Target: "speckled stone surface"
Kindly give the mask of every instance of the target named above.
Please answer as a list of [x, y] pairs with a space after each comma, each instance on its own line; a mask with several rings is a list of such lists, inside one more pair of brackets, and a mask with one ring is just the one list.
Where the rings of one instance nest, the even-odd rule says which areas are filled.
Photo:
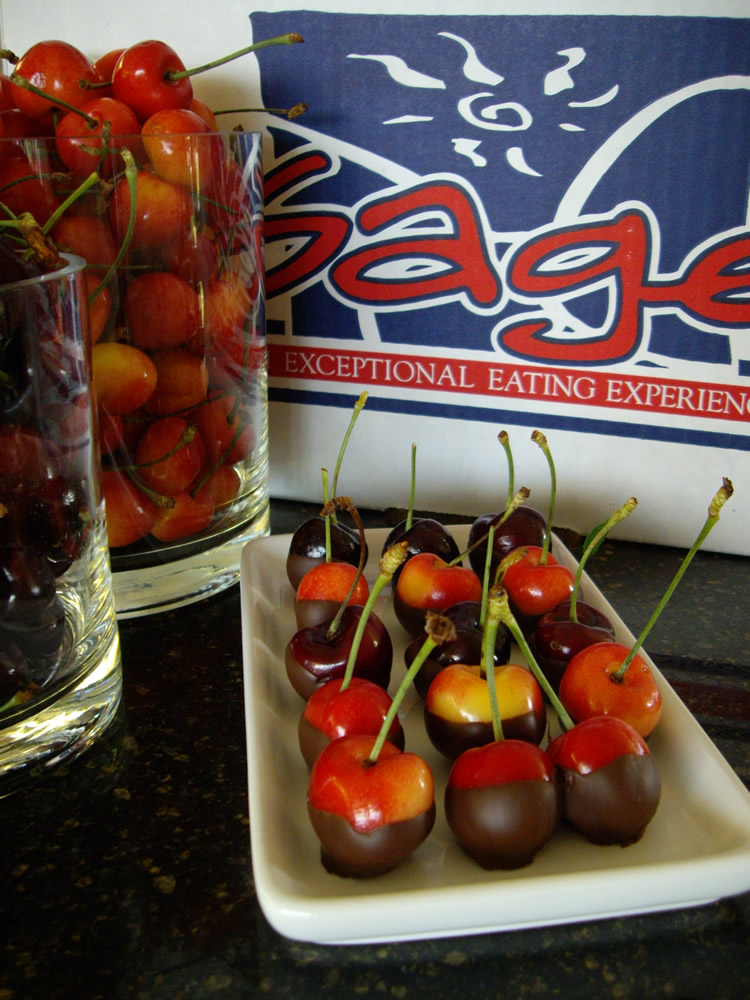
[[[208, 600], [176, 611], [120, 623], [124, 670], [124, 700], [117, 722], [88, 753], [21, 792], [1, 800], [2, 839], [0, 1000], [60, 1000], [69, 998], [158, 1000], [322, 997], [337, 1000], [365, 997], [416, 1000], [470, 996], [486, 999], [551, 997], [632, 1000], [745, 1000], [750, 994], [750, 893], [688, 910], [498, 934], [374, 946], [324, 947], [289, 941], [274, 933], [262, 915], [254, 893], [248, 827], [242, 682], [240, 594], [237, 586]], [[750, 559], [700, 553], [648, 641], [649, 652], [743, 780], [750, 786]], [[643, 626], [683, 555], [675, 549], [608, 542], [588, 564], [591, 575], [634, 633]], [[273, 503], [273, 531], [288, 532], [317, 508], [290, 503]], [[366, 523], [392, 525], [401, 512], [368, 512]], [[581, 539], [563, 535], [574, 551]]]

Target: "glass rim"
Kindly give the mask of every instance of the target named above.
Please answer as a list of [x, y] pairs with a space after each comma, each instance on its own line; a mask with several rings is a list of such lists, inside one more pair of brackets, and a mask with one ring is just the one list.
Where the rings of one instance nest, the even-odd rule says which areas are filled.
[[0, 291], [10, 291], [38, 284], [50, 283], [80, 272], [86, 268], [87, 264], [86, 260], [81, 256], [63, 252], [59, 255], [63, 257], [69, 262], [64, 266], [58, 269], [15, 281], [0, 283]]

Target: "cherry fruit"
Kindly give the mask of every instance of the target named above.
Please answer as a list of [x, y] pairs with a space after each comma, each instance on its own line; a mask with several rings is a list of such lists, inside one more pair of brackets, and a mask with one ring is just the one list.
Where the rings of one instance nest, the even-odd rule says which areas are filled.
[[613, 716], [592, 716], [556, 738], [550, 745], [549, 754], [562, 781], [563, 795], [563, 816], [566, 822], [594, 843], [627, 845], [638, 841], [658, 808], [661, 792], [661, 781], [658, 769], [643, 738], [627, 723]]

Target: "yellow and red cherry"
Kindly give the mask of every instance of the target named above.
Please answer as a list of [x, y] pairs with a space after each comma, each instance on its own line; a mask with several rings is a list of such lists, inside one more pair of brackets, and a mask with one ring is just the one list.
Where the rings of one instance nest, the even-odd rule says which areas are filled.
[[158, 174], [166, 180], [192, 190], [206, 191], [220, 172], [225, 154], [222, 138], [210, 129], [201, 116], [186, 108], [164, 108], [151, 115], [143, 124], [141, 130], [143, 146], [151, 164]]
[[643, 738], [622, 719], [608, 716], [594, 716], [579, 723], [553, 740], [547, 749], [562, 783], [563, 817], [566, 822], [593, 843], [627, 845], [638, 841], [657, 810], [661, 794], [661, 780], [657, 766]]
[[599, 546], [614, 525], [631, 514], [637, 505], [637, 500], [632, 496], [602, 524], [593, 529], [585, 540], [583, 553], [576, 569], [574, 589], [569, 599], [543, 615], [536, 624], [529, 638], [529, 643], [539, 665], [555, 691], [559, 690], [560, 679], [569, 662], [582, 649], [595, 643], [615, 640], [614, 628], [606, 616], [599, 610], [578, 600], [581, 579], [586, 562]]
[[373, 753], [376, 737], [355, 735], [342, 737], [328, 744], [315, 760], [310, 776], [307, 800], [310, 819], [321, 845], [321, 861], [328, 872], [347, 877], [370, 877], [390, 871], [405, 861], [431, 832], [435, 818], [434, 778], [428, 764], [416, 754], [402, 751], [385, 741], [374, 760]]
[[733, 486], [729, 478], [724, 478], [721, 486], [712, 499], [704, 523], [691, 547], [683, 558], [674, 576], [633, 646], [629, 648], [619, 643], [600, 643], [581, 650], [569, 663], [560, 682], [560, 698], [569, 713], [577, 722], [602, 713], [624, 719], [646, 739], [651, 733], [659, 720], [662, 704], [661, 694], [649, 666], [638, 653], [644, 642], [703, 542], [719, 519], [721, 509], [733, 493]]
[[439, 612], [462, 601], [480, 601], [482, 596], [482, 582], [473, 570], [447, 562], [440, 557], [428, 552], [423, 552], [413, 556], [404, 564], [394, 592], [394, 611], [400, 624], [412, 637], [420, 635], [424, 628], [427, 612]]
[[369, 594], [369, 586], [365, 577], [358, 574], [358, 568], [346, 562], [329, 561], [312, 567], [301, 580], [296, 592], [294, 605], [296, 622], [298, 629], [330, 622], [343, 602], [362, 606], [366, 604]]
[[[310, 768], [324, 747], [333, 740], [346, 735], [362, 735], [377, 736], [393, 701], [388, 693], [382, 686], [361, 677], [353, 676], [345, 686], [345, 678], [333, 679], [314, 691], [307, 701], [298, 723], [298, 740], [303, 757]], [[403, 751], [405, 744], [405, 734], [397, 715], [389, 727], [387, 741]]]
[[660, 719], [662, 707], [662, 696], [649, 665], [637, 654], [631, 658], [623, 672], [623, 665], [630, 656], [631, 648], [610, 640], [585, 647], [572, 658], [562, 676], [559, 687], [560, 699], [575, 722], [579, 722], [592, 716], [611, 715], [624, 720], [644, 738], [649, 737]]
[[113, 96], [130, 107], [141, 122], [145, 122], [152, 114], [164, 108], [188, 108], [194, 96], [189, 76], [180, 76], [175, 79], [173, 74], [185, 72], [185, 66], [175, 51], [169, 45], [157, 40], [147, 40], [130, 46], [121, 53], [113, 69], [111, 82]]
[[[330, 622], [341, 608], [348, 603], [362, 605], [367, 604], [370, 597], [369, 586], [364, 576], [364, 556], [366, 549], [364, 527], [353, 500], [347, 497], [335, 497], [326, 503], [320, 514], [329, 519], [336, 510], [346, 510], [352, 515], [359, 530], [360, 542], [360, 562], [356, 568], [347, 562], [336, 562], [329, 560], [314, 566], [307, 572], [300, 582], [295, 595], [295, 614], [298, 628], [325, 622]], [[374, 604], [370, 600], [369, 608]]]
[[[308, 809], [312, 825], [321, 843], [321, 860], [326, 869], [342, 876], [369, 877], [390, 870], [405, 861], [430, 833], [435, 819], [434, 779], [428, 764], [414, 753], [402, 752], [387, 739], [401, 703], [423, 662], [437, 644], [453, 637], [456, 632], [451, 622], [431, 613], [427, 622], [427, 635], [422, 648], [401, 681], [377, 736], [343, 736], [328, 744], [314, 761], [308, 788]], [[381, 590], [405, 556], [405, 545], [396, 544], [381, 560], [382, 571], [376, 583]]]
[[530, 546], [516, 550], [507, 557], [505, 568], [501, 563], [502, 584], [508, 594], [512, 610], [520, 625], [527, 630], [544, 614], [569, 599], [574, 590], [575, 576], [568, 568], [562, 565], [541, 546]]
[[466, 748], [453, 763], [444, 795], [446, 817], [456, 839], [469, 856], [488, 869], [511, 869], [527, 865], [552, 835], [558, 824], [560, 810], [558, 788], [552, 762], [536, 744], [525, 740], [507, 739], [507, 726], [502, 717], [501, 694], [495, 682], [496, 674], [491, 665], [495, 634], [507, 609], [507, 594], [497, 585], [488, 590], [484, 638], [483, 661], [491, 720], [491, 737], [484, 745]]
[[[443, 669], [434, 677], [427, 691], [424, 706], [425, 727], [430, 740], [439, 752], [453, 760], [470, 747], [481, 746], [493, 741], [493, 723], [487, 674], [479, 664], [454, 664]], [[531, 672], [524, 666], [510, 663], [494, 667], [494, 679], [503, 731], [508, 738], [539, 744], [545, 735], [547, 724], [546, 710], [541, 689]]]
[[554, 834], [560, 822], [561, 802], [558, 782], [552, 762], [545, 751], [530, 742], [504, 738], [463, 752], [452, 765], [444, 795], [446, 819], [458, 843], [469, 856], [488, 870], [511, 870], [527, 866]]

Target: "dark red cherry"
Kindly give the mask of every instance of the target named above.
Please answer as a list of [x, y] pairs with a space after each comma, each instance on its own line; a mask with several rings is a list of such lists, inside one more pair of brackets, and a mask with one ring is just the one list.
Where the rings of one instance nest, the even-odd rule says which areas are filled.
[[592, 606], [576, 601], [576, 621], [570, 621], [570, 602], [566, 601], [541, 617], [529, 638], [529, 644], [537, 662], [554, 690], [558, 692], [561, 678], [568, 664], [575, 654], [587, 646], [614, 639], [614, 628], [604, 614]]
[[[436, 646], [424, 662], [416, 676], [414, 683], [416, 691], [423, 700], [435, 675], [447, 666], [459, 663], [479, 663], [482, 659], [482, 631], [480, 623], [481, 606], [480, 602], [464, 601], [454, 605], [443, 612], [443, 616], [451, 620], [456, 628], [456, 638]], [[511, 638], [509, 630], [501, 623], [498, 628], [495, 646], [495, 664], [500, 665], [508, 662], [511, 649]], [[407, 646], [404, 653], [405, 664], [408, 668], [424, 642], [424, 634], [413, 639]]]
[[[407, 558], [422, 552], [429, 552], [439, 556], [447, 563], [453, 562], [461, 554], [458, 546], [448, 528], [440, 522], [431, 518], [415, 518], [408, 528], [406, 519], [402, 521], [390, 530], [382, 549], [382, 554], [399, 541], [406, 540], [408, 544]], [[393, 574], [392, 583], [394, 588], [404, 564]]]
[[[306, 701], [316, 689], [331, 679], [343, 677], [356, 630], [363, 611], [361, 606], [347, 605], [338, 626], [331, 635], [328, 623], [304, 628], [295, 633], [285, 649], [285, 664], [288, 677], [294, 688]], [[365, 627], [354, 670], [356, 676], [366, 677], [386, 689], [390, 681], [393, 655], [392, 641], [386, 627], [377, 615], [370, 613]]]
[[[545, 517], [536, 509], [526, 505], [521, 505], [512, 512], [499, 528], [495, 531], [490, 571], [493, 575], [502, 559], [515, 548], [526, 545], [542, 546], [547, 526]], [[483, 514], [476, 519], [470, 529], [468, 539], [470, 565], [481, 578], [484, 573], [487, 549], [486, 536], [491, 526], [496, 526], [505, 512]], [[471, 547], [479, 541], [475, 549]]]
[[[289, 581], [295, 590], [306, 573], [314, 566], [326, 560], [326, 542], [325, 517], [316, 516], [305, 521], [297, 528], [292, 537], [287, 558], [286, 569]], [[330, 527], [331, 549], [330, 560], [349, 563], [355, 567], [359, 565], [361, 548], [359, 532], [338, 521], [332, 521]], [[367, 558], [367, 545], [365, 558]]]

